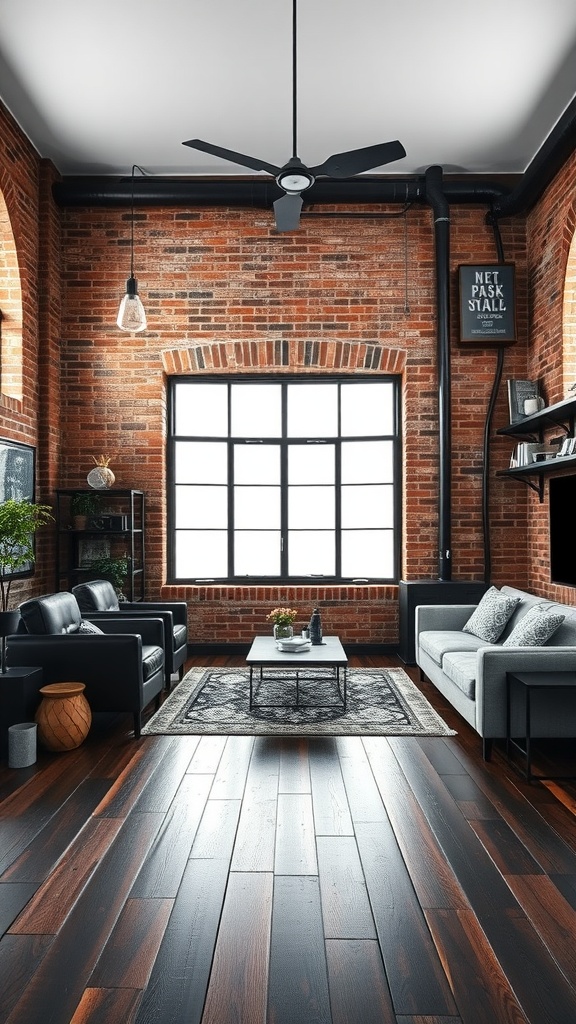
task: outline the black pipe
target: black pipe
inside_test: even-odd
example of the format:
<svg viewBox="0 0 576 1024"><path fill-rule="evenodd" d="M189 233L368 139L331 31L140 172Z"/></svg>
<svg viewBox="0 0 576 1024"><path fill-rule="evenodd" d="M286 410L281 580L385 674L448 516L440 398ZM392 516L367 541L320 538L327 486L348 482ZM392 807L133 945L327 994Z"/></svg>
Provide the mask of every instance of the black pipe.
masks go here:
<svg viewBox="0 0 576 1024"><path fill-rule="evenodd" d="M442 171L441 166L430 166L426 172L426 199L433 210L436 264L437 348L438 386L439 454L439 505L438 510L439 580L450 581L452 577L451 546L451 408L450 385L451 381L450 362L450 281L449 270L450 248L450 224L449 205L443 190Z"/></svg>
<svg viewBox="0 0 576 1024"><path fill-rule="evenodd" d="M526 212L535 204L569 157L574 151L576 144L576 96L568 106L527 168L518 185L511 193L496 200L487 216L488 222L492 218L506 217Z"/></svg>
<svg viewBox="0 0 576 1024"><path fill-rule="evenodd" d="M256 208L270 208L274 200L284 194L272 179L262 178L243 179L231 178L210 179L144 176L134 180L134 204L140 206L201 206L246 206ZM424 177L390 179L364 175L354 178L339 180L317 180L314 185L304 196L305 206L326 203L350 203L357 204L426 202ZM132 187L130 178L95 177L69 177L53 184L53 197L60 207L90 206L95 207L131 206ZM512 189L512 185L499 182L458 180L444 182L444 193L449 200L458 203L490 204L506 196Z"/></svg>

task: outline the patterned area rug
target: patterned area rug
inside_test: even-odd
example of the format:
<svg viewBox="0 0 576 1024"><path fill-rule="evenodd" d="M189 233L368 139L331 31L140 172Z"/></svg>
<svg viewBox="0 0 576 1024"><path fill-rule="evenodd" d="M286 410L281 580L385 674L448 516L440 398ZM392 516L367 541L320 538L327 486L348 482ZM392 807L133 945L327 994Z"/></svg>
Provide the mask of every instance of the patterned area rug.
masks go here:
<svg viewBox="0 0 576 1024"><path fill-rule="evenodd" d="M161 734L178 735L206 734L295 735L393 735L430 736L455 735L430 705L403 669L349 669L347 685L347 711L343 711L335 681L328 681L321 670L309 669L306 681L300 681L300 706L295 708L296 693L294 677L287 679L287 671L280 680L266 679L255 688L253 708L249 710L249 671L243 668L191 669L143 729L143 735Z"/></svg>

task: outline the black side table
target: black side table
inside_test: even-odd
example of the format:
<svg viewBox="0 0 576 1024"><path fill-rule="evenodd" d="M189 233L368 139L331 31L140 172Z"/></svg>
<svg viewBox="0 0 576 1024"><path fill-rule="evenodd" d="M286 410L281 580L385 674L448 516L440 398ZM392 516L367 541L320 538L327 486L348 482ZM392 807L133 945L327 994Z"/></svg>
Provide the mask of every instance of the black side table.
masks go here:
<svg viewBox="0 0 576 1024"><path fill-rule="evenodd" d="M33 721L35 713L41 699L40 689L43 684L43 670L38 667L17 666L9 668L4 674L0 674L0 757L5 758L8 753L8 728L12 725L27 721Z"/></svg>
<svg viewBox="0 0 576 1024"><path fill-rule="evenodd" d="M576 778L576 776L555 776L535 775L531 769L531 701L532 693L538 690L561 690L572 689L576 705L576 672L564 671L551 671L547 672L530 672L506 673L507 722L506 731L506 750L509 761L513 764L510 757L510 750L515 750L523 756L526 762L525 771L518 769L523 776L529 783L534 779L549 779L566 780ZM512 692L514 687L524 689L525 695L525 748L511 738L511 716Z"/></svg>

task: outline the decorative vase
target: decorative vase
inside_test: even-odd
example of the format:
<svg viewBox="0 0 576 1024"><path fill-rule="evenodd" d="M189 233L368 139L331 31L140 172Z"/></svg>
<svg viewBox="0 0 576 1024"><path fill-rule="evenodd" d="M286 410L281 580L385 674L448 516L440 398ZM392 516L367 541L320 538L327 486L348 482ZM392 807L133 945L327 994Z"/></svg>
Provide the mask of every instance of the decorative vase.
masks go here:
<svg viewBox="0 0 576 1024"><path fill-rule="evenodd" d="M313 611L309 624L309 637L313 646L322 645L322 626L320 613L318 608L316 606Z"/></svg>
<svg viewBox="0 0 576 1024"><path fill-rule="evenodd" d="M101 455L98 459L94 459L96 465L90 471L87 476L87 481L90 487L97 489L108 489L112 487L115 481L115 476L113 472L109 467L109 458Z"/></svg>
<svg viewBox="0 0 576 1024"><path fill-rule="evenodd" d="M275 624L273 628L273 635L275 640L280 639L287 639L292 637L294 632L292 624Z"/></svg>

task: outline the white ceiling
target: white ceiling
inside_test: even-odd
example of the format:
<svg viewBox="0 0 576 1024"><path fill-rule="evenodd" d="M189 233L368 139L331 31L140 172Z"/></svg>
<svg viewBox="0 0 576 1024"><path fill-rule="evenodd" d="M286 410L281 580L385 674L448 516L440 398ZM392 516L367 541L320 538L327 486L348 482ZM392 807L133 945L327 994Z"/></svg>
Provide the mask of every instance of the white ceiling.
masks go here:
<svg viewBox="0 0 576 1024"><path fill-rule="evenodd" d="M181 142L196 137L282 166L292 151L292 0L0 0L0 96L42 156L50 158L64 175L126 174L137 163L146 173L160 175L247 175L246 169L183 147ZM331 154L399 138L407 152L406 158L382 168L382 173L401 175L421 172L434 163L448 172L487 173L523 172L576 92L576 0L298 0L298 154L306 165L321 163Z"/></svg>

